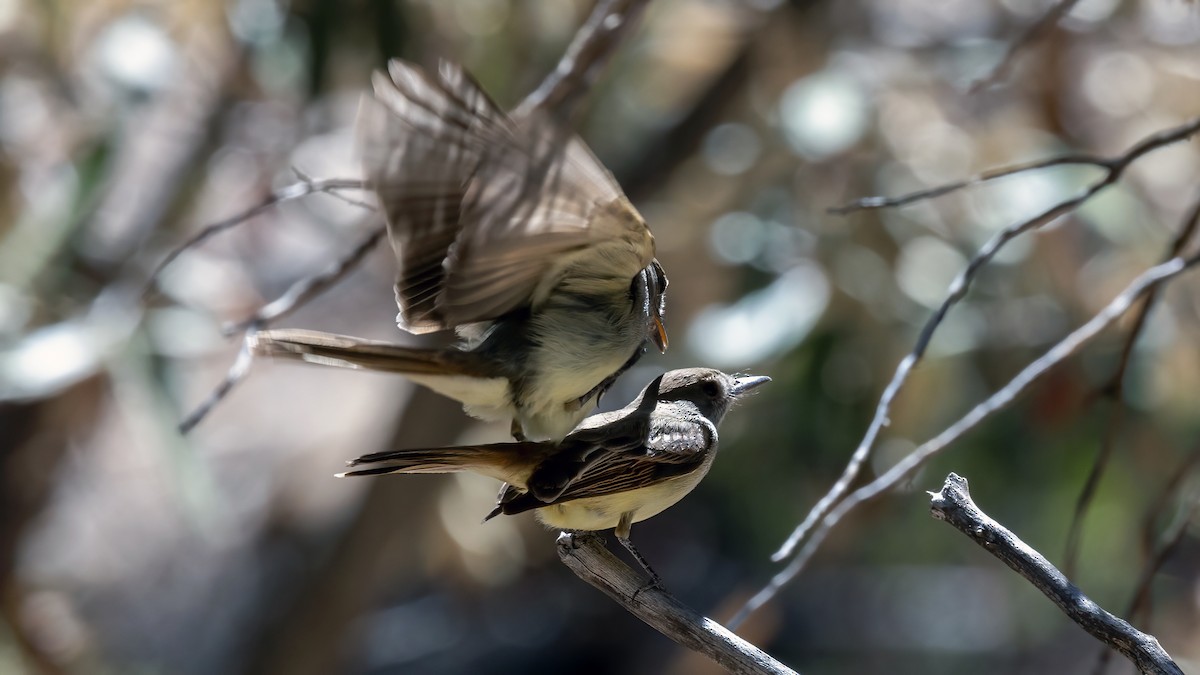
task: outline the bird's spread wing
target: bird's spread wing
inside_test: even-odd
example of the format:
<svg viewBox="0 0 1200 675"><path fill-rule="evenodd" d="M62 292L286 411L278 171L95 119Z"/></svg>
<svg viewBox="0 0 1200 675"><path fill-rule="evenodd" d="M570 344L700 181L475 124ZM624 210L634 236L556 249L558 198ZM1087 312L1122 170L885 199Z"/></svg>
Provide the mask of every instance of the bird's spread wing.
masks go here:
<svg viewBox="0 0 1200 675"><path fill-rule="evenodd" d="M544 282L570 258L595 246L623 242L619 263L605 266L606 272L629 280L653 259L653 240L643 220L628 202L613 178L575 134L547 116L510 119L459 66L443 62L435 76L402 61L391 61L388 76L378 72L373 79L375 97L365 97L359 117L360 145L369 182L381 199L400 269L396 289L403 327L413 332L427 332L495 318L530 302Z"/></svg>

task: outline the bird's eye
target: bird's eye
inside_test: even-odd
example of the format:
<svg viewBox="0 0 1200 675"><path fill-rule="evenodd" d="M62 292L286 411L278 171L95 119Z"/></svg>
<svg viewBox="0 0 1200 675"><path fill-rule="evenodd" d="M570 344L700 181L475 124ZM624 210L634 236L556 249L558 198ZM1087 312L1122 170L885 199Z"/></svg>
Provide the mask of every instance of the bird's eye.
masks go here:
<svg viewBox="0 0 1200 675"><path fill-rule="evenodd" d="M711 398L717 398L720 393L720 388L717 383L710 381L706 381L701 384L702 391L705 395Z"/></svg>

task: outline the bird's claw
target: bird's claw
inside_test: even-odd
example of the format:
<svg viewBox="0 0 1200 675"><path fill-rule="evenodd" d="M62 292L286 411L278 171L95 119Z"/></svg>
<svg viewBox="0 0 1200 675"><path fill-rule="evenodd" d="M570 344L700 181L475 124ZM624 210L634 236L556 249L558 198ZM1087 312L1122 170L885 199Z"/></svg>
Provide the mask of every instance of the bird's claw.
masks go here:
<svg viewBox="0 0 1200 675"><path fill-rule="evenodd" d="M650 590L665 592L661 579L656 574L654 577L637 589L636 589L630 599L635 601L640 593Z"/></svg>

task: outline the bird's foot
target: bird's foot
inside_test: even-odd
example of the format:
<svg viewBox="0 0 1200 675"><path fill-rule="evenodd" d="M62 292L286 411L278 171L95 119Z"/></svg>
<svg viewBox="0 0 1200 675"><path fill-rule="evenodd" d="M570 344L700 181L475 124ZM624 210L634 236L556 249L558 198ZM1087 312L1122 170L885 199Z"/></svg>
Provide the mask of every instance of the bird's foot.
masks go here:
<svg viewBox="0 0 1200 675"><path fill-rule="evenodd" d="M652 578L646 583L634 591L631 597L631 600L636 600L639 594L645 591L653 590L663 592L665 592L661 579L655 573Z"/></svg>

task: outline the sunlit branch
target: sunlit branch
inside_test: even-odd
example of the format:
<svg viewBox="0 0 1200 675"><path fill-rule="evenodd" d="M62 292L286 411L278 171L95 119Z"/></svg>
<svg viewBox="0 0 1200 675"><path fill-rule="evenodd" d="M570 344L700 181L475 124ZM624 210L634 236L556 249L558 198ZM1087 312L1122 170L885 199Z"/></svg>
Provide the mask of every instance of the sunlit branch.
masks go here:
<svg viewBox="0 0 1200 675"><path fill-rule="evenodd" d="M1026 579L1051 600L1074 622L1111 649L1129 658L1141 672L1166 675L1184 675L1182 671L1154 636L1144 633L1104 609L1089 598L1041 554L981 510L970 498L967 480L951 472L939 492L930 493L932 517L947 522Z"/></svg>
<svg viewBox="0 0 1200 675"><path fill-rule="evenodd" d="M358 265L362 260L386 235L386 226L379 224L371 229L355 248L323 272L301 279L293 283L286 292L257 311L253 316L224 328L224 332L228 335L254 327L261 328L291 313L342 279Z"/></svg>
<svg viewBox="0 0 1200 675"><path fill-rule="evenodd" d="M648 582L609 551L598 536L563 534L558 539L559 557L565 565L584 581L604 592L628 611L670 639L713 660L729 672L741 674L792 674L796 672L711 619L703 616L660 588L647 587Z"/></svg>
<svg viewBox="0 0 1200 675"><path fill-rule="evenodd" d="M1068 532L1063 567L1068 575L1073 573L1082 535L1083 525L1095 493L1110 460L1125 417L1124 393L1126 372L1136 343L1158 296L1156 288L1150 292L1138 310L1123 346L1117 367L1109 382L1102 390L1116 408L1107 418L1100 448L1078 497ZM1198 198L1184 219L1182 225L1167 250L1164 260L1168 260L1181 254L1200 224L1200 198Z"/></svg>
<svg viewBox="0 0 1200 675"><path fill-rule="evenodd" d="M551 111L565 116L574 102L591 88L599 74L632 24L636 22L648 0L600 0L587 20L579 29L556 67L533 92L529 94L513 112L514 117L524 116L538 109Z"/></svg>
<svg viewBox="0 0 1200 675"><path fill-rule="evenodd" d="M185 252L226 230L236 227L282 203L317 193L325 193L335 195L342 190L365 190L363 181L356 179L336 179L314 180L298 172L301 177L300 181L273 191L265 198L253 206L239 213L206 226L201 231L170 251L167 255L152 271L143 292L143 298L147 298L155 292L158 279L164 269ZM369 204L349 199L349 203L366 208L370 208Z"/></svg>
<svg viewBox="0 0 1200 675"><path fill-rule="evenodd" d="M1005 53L997 63L986 75L972 83L970 92L975 93L998 82L1007 76L1018 53L1037 40L1045 33L1058 24L1061 19L1069 13L1079 0L1061 0L1051 7L1040 17L1026 28L1008 47Z"/></svg>
<svg viewBox="0 0 1200 675"><path fill-rule="evenodd" d="M1061 166L1091 166L1110 170L1112 163L1111 159L1090 155L1072 154L989 170L965 179L894 197L877 196L865 197L841 206L828 208L827 212L836 215L846 215L859 211L898 207L943 196L963 189L980 185L999 179L1023 173Z"/></svg>
<svg viewBox="0 0 1200 675"><path fill-rule="evenodd" d="M268 326L271 322L289 314L334 285L352 271L386 234L386 227L378 225L351 251L323 272L300 279L278 298L259 309L254 315L225 329L226 334L243 333L242 344L237 357L220 384L179 425L180 432L186 433L196 426L248 373L253 357L252 340L254 334Z"/></svg>
<svg viewBox="0 0 1200 675"><path fill-rule="evenodd" d="M1085 324L1074 331L1021 371L1004 386L939 434L921 445L882 475L851 493L822 517L803 546L784 570L776 574L764 589L751 598L730 623L735 628L744 618L770 600L801 571L832 529L849 513L863 503L890 489L910 476L926 462L992 415L1008 406L1033 383L1051 369L1073 354L1115 320L1126 313L1141 296L1153 288L1196 264L1200 259L1194 256L1186 259L1177 258L1149 269L1135 279L1105 307Z"/></svg>
<svg viewBox="0 0 1200 675"><path fill-rule="evenodd" d="M251 337L254 331L248 328L244 334L242 343L237 356L220 384L190 413L181 421L178 428L181 433L186 434L205 418L208 414L220 401L224 399L237 383L241 381L248 372L253 359L252 344Z"/></svg>
<svg viewBox="0 0 1200 675"><path fill-rule="evenodd" d="M883 393L864 437L855 450L842 474L828 492L813 508L772 557L777 562L789 556L811 531L812 527L844 496L869 457L879 433L888 422L891 403L906 381L913 368L922 358L933 335L951 308L965 297L976 275L1008 242L1022 234L1040 227L1075 209L1092 197L1117 181L1132 162L1150 152L1185 139L1200 130L1200 117L1187 124L1162 131L1147 137L1119 156L1111 159L1086 159L1079 155L994 171L990 175L1011 175L1016 172L1060 163L1089 163L1106 168L1106 176L1090 185L1076 197L1060 202L1034 217L1003 229L986 242L954 280L945 299L923 327L912 351L900 363ZM891 206L925 197L897 198L906 201L886 200L879 206Z"/></svg>
<svg viewBox="0 0 1200 675"><path fill-rule="evenodd" d="M858 211L905 206L916 202L936 198L966 188L1022 173L1060 166L1093 166L1107 171L1105 177L1100 183L1104 187L1116 181L1128 165L1150 151L1187 139L1200 130L1200 117L1185 124L1158 132L1145 138L1120 155L1108 158L1086 154L1071 154L989 170L966 179L895 197L875 196L863 198L842 206L830 208L829 213L843 215Z"/></svg>

